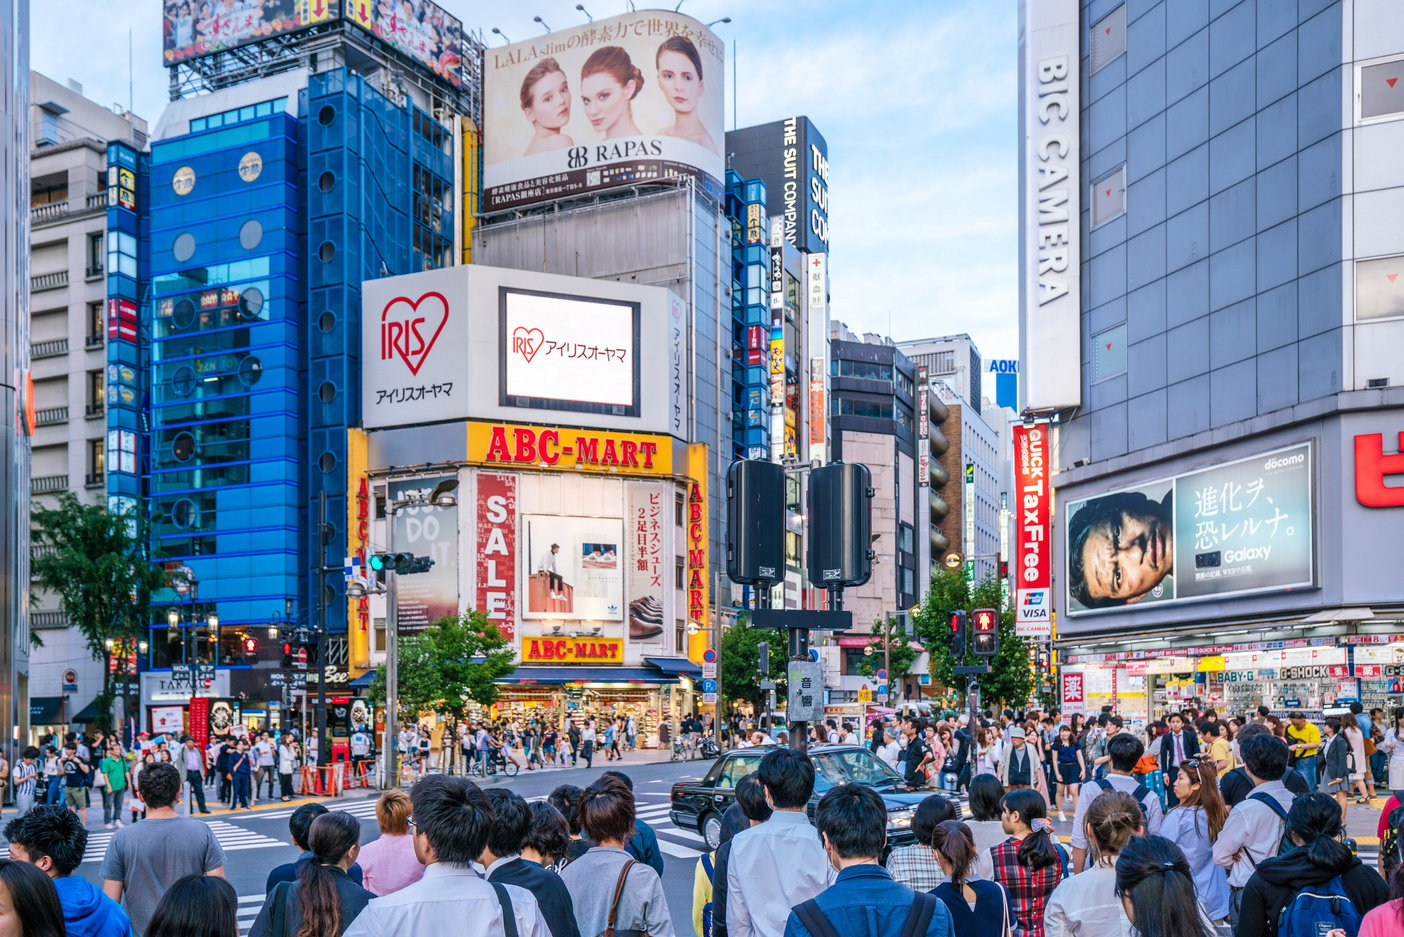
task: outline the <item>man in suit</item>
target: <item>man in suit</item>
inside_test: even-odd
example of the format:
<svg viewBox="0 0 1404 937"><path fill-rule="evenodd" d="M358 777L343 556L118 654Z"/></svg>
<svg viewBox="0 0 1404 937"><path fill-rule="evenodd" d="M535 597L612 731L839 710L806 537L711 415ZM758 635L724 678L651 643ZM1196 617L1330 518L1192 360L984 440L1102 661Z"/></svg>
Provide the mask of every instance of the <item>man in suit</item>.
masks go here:
<svg viewBox="0 0 1404 937"><path fill-rule="evenodd" d="M520 857L520 851L531 824L531 816L527 803L517 794L504 788L492 788L485 793L492 807L492 820L488 830L487 843L478 861L485 867L487 881L517 886L532 893L553 937L580 937L569 892L560 876Z"/></svg>
<svg viewBox="0 0 1404 937"><path fill-rule="evenodd" d="M1160 766L1163 774L1168 806L1173 807L1178 805L1178 799L1173 792L1174 783L1183 762L1192 758L1200 752L1200 744L1197 734L1187 727L1181 713L1171 713L1166 720L1169 731L1162 739L1160 754Z"/></svg>

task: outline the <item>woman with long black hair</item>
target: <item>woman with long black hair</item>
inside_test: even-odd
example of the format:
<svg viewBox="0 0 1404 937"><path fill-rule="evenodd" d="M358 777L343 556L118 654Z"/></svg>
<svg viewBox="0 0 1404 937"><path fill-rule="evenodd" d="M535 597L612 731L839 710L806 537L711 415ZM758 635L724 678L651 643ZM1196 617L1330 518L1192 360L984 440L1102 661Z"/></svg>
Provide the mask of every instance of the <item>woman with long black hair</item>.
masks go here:
<svg viewBox="0 0 1404 937"><path fill-rule="evenodd" d="M0 935L7 937L65 937L65 922L57 891L51 879L35 865L27 862L0 859Z"/></svg>
<svg viewBox="0 0 1404 937"><path fill-rule="evenodd" d="M1341 842L1342 820L1340 808L1331 796L1323 793L1311 793L1297 797L1288 813L1286 832L1294 847L1259 864L1245 887L1236 937L1276 937L1284 910L1304 888L1322 893L1323 887L1339 877L1343 890L1358 914L1363 915L1388 900L1388 889L1378 874L1366 866Z"/></svg>
<svg viewBox="0 0 1404 937"><path fill-rule="evenodd" d="M1116 861L1116 891L1137 937L1214 937L1215 929L1202 913L1189 864L1178 846L1157 834L1132 838L1122 849Z"/></svg>
<svg viewBox="0 0 1404 937"><path fill-rule="evenodd" d="M346 873L359 854L360 822L346 812L330 812L317 817L311 826L307 837L312 859L302 864L297 883L282 882L269 893L249 933L249 937L339 937L375 895L351 880Z"/></svg>
<svg viewBox="0 0 1404 937"><path fill-rule="evenodd" d="M973 833L968 825L958 820L947 820L936 825L930 836L932 850L947 880L928 892L944 903L950 914L955 933L968 937L1008 937L1011 921L1008 897L1003 887L995 882L972 877L976 864L976 848Z"/></svg>
<svg viewBox="0 0 1404 937"><path fill-rule="evenodd" d="M1066 851L1053 840L1053 825L1047 818L1047 807L1043 796L1031 788L1020 788L1007 792L1001 800L1003 830L1011 837L1008 841L992 849L993 880L1007 889L1017 925L1027 937L1045 937L1045 911L1049 897L1062 879L1068 875L1069 861Z"/></svg>
<svg viewBox="0 0 1404 937"><path fill-rule="evenodd" d="M237 914L237 896L235 890L224 878L200 874L192 874L176 881L161 898L146 930L145 937L239 937Z"/></svg>

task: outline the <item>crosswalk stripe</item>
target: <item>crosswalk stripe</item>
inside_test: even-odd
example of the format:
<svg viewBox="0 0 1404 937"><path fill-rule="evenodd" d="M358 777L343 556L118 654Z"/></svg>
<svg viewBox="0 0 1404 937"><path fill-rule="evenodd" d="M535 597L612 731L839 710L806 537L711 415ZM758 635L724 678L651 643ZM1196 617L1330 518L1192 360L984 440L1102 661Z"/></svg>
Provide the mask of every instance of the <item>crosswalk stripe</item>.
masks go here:
<svg viewBox="0 0 1404 937"><path fill-rule="evenodd" d="M221 820L206 821L223 850L228 852L290 845L285 842ZM82 859L84 863L101 861L115 833L108 831L90 835Z"/></svg>

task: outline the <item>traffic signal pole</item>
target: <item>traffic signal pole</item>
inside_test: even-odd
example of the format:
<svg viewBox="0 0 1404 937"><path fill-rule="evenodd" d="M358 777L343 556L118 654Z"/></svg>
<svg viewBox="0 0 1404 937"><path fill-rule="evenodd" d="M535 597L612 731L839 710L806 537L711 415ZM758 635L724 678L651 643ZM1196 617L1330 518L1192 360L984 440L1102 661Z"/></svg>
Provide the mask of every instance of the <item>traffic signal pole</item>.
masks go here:
<svg viewBox="0 0 1404 937"><path fill-rule="evenodd" d="M390 568L386 573L386 706L384 740L384 758L386 767L381 780L383 789L395 789L399 787L399 773L397 735L398 685L398 616L397 587L398 573ZM387 506L387 552L393 554L397 505L393 500Z"/></svg>
<svg viewBox="0 0 1404 937"><path fill-rule="evenodd" d="M325 569L325 554L327 522L327 494L324 489L319 495L319 542L322 555L319 559L319 575L317 579L318 603L318 615L316 664L318 676L317 686L318 698L316 710L318 750L318 768L331 762L327 735L325 674L326 668L326 647L328 642L326 630Z"/></svg>

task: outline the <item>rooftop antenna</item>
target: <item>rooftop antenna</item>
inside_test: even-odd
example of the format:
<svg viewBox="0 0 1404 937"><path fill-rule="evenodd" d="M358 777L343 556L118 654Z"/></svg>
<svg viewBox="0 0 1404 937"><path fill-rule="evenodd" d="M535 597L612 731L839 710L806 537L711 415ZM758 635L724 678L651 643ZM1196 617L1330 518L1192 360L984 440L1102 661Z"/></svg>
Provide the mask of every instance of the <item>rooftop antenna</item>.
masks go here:
<svg viewBox="0 0 1404 937"><path fill-rule="evenodd" d="M129 115L134 109L133 58L133 31L129 26L129 102L128 111Z"/></svg>

